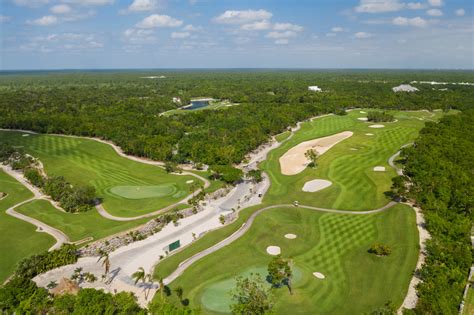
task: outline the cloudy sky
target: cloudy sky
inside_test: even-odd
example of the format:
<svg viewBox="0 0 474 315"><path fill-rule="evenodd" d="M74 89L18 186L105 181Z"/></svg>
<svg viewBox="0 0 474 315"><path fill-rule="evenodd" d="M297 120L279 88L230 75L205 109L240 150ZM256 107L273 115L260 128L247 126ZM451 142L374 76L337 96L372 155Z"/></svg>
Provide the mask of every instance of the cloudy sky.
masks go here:
<svg viewBox="0 0 474 315"><path fill-rule="evenodd" d="M228 0L0 0L0 69L129 68L240 68L244 67L295 68L474 68L474 2L470 0Z"/></svg>

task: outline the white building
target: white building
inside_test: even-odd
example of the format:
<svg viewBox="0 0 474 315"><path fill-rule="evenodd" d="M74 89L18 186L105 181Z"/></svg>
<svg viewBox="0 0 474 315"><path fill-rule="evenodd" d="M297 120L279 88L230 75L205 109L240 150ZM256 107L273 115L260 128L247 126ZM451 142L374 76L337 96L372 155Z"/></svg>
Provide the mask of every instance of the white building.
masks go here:
<svg viewBox="0 0 474 315"><path fill-rule="evenodd" d="M317 86L309 86L308 89L309 91L318 92L322 92L322 89Z"/></svg>
<svg viewBox="0 0 474 315"><path fill-rule="evenodd" d="M181 99L178 97L173 97L172 99L173 103L177 103L175 104L179 103L180 104L181 103Z"/></svg>
<svg viewBox="0 0 474 315"><path fill-rule="evenodd" d="M408 84L403 84L392 88L393 92L415 92L420 90Z"/></svg>

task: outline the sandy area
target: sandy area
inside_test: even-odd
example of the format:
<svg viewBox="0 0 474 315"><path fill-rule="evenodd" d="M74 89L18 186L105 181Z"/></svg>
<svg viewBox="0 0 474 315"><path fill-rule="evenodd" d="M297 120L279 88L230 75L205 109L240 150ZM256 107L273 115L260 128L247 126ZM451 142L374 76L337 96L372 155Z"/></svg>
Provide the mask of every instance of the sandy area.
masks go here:
<svg viewBox="0 0 474 315"><path fill-rule="evenodd" d="M190 184L194 182L194 180L190 180L186 181L186 184Z"/></svg>
<svg viewBox="0 0 474 315"><path fill-rule="evenodd" d="M364 121L368 121L368 118L366 117L360 117L356 119L359 119L357 120Z"/></svg>
<svg viewBox="0 0 474 315"><path fill-rule="evenodd" d="M332 182L331 182L327 180L315 179L317 180L312 180L305 183L302 189L305 192L315 192L326 188L332 185Z"/></svg>
<svg viewBox="0 0 474 315"><path fill-rule="evenodd" d="M318 272L314 272L313 274L316 278L321 279L325 279L325 277L322 273Z"/></svg>
<svg viewBox="0 0 474 315"><path fill-rule="evenodd" d="M286 234L285 237L285 238L290 239L296 239L297 237L297 235L289 233L290 234Z"/></svg>
<svg viewBox="0 0 474 315"><path fill-rule="evenodd" d="M335 145L340 142L352 136L353 132L349 131L345 131L340 133L329 136L311 140L303 142L295 146L287 151L279 160L281 168L282 175L293 175L297 174L301 172L306 168L309 163L308 159L304 155L307 150L311 149L315 149L319 155L322 155Z"/></svg>
<svg viewBox="0 0 474 315"><path fill-rule="evenodd" d="M383 128L386 126L382 125L377 124L373 125L370 125L369 128Z"/></svg>
<svg viewBox="0 0 474 315"><path fill-rule="evenodd" d="M24 134L21 136L26 137L30 136L28 135L30 134Z"/></svg>
<svg viewBox="0 0 474 315"><path fill-rule="evenodd" d="M383 166L377 166L373 168L373 171L378 172L385 172L385 167Z"/></svg>
<svg viewBox="0 0 474 315"><path fill-rule="evenodd" d="M279 246L268 246L266 250L268 254L273 255L277 255L281 254L281 250Z"/></svg>
<svg viewBox="0 0 474 315"><path fill-rule="evenodd" d="M367 112L363 111L360 111L360 113L365 114Z"/></svg>
<svg viewBox="0 0 474 315"><path fill-rule="evenodd" d="M368 136L373 136L375 134L369 133L364 134Z"/></svg>

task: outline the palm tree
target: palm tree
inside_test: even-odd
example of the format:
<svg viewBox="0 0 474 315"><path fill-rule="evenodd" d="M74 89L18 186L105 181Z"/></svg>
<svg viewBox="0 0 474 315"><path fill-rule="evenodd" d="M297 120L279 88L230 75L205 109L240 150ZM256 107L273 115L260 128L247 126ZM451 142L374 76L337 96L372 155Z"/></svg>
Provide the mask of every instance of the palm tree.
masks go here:
<svg viewBox="0 0 474 315"><path fill-rule="evenodd" d="M149 283L148 290L148 296L153 286L154 282L153 275L151 274L147 274L146 277L147 282ZM145 294L145 299L147 299L147 294Z"/></svg>
<svg viewBox="0 0 474 315"><path fill-rule="evenodd" d="M135 285L141 280L144 284L146 276L146 275L143 267L140 267L137 271L132 274L132 278L135 279Z"/></svg>
<svg viewBox="0 0 474 315"><path fill-rule="evenodd" d="M180 301L182 301L183 293L184 290L183 289L181 286L179 286L174 290L176 294Z"/></svg>
<svg viewBox="0 0 474 315"><path fill-rule="evenodd" d="M163 280L163 278L159 276L157 276L159 284L159 288L161 297L163 300L164 286L165 286Z"/></svg>
<svg viewBox="0 0 474 315"><path fill-rule="evenodd" d="M101 255L98 260L98 262L103 259L102 266L104 266L105 270L103 271L106 278L110 270L110 261L108 253L101 251L100 253Z"/></svg>

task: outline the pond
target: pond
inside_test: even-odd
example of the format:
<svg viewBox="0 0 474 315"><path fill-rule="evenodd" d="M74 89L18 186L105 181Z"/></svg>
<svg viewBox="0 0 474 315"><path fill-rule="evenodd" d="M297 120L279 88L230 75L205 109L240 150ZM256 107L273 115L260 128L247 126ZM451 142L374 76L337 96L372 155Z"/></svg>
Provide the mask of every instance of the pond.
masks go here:
<svg viewBox="0 0 474 315"><path fill-rule="evenodd" d="M209 100L192 100L190 105L184 108L184 109L188 110L192 110L208 106L210 105Z"/></svg>

